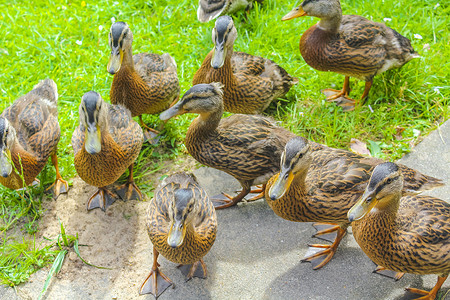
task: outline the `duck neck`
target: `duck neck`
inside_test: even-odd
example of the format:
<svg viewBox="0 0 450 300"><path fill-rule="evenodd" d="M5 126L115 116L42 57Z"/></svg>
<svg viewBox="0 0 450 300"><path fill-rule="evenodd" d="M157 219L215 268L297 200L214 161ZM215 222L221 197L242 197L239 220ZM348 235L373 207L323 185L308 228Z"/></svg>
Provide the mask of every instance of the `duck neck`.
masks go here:
<svg viewBox="0 0 450 300"><path fill-rule="evenodd" d="M332 33L337 33L340 27L342 19L342 14L340 10L338 11L340 12L328 17L325 17L321 18L317 25L318 28L325 31Z"/></svg>
<svg viewBox="0 0 450 300"><path fill-rule="evenodd" d="M221 82L225 86L225 90L234 90L237 85L237 81L232 69L231 63L231 59L233 52L233 46L227 48L227 51L223 66L217 69L212 68L211 63L213 56L213 51L211 51L205 60L203 64L206 68L210 70L207 74L207 78L205 78L205 82Z"/></svg>
<svg viewBox="0 0 450 300"><path fill-rule="evenodd" d="M198 143L207 139L214 134L220 122L223 112L223 108L222 108L214 112L200 114L196 119L194 119L190 126L186 135L185 143L188 150L192 154L191 149Z"/></svg>
<svg viewBox="0 0 450 300"><path fill-rule="evenodd" d="M377 219L383 219L383 223L389 223L391 224L395 222L397 214L399 207L401 195L401 191L389 196L389 198L385 199L377 204L369 213L368 218L373 217Z"/></svg>
<svg viewBox="0 0 450 300"><path fill-rule="evenodd" d="M123 58L122 65L119 71L119 73L122 71L130 71L134 72L135 71L134 66L133 56L132 51L132 47L130 47L123 52Z"/></svg>
<svg viewBox="0 0 450 300"><path fill-rule="evenodd" d="M287 220L299 222L304 221L309 221L305 215L305 197L307 197L305 182L307 172L306 171L296 174L290 186L284 195L280 199L273 201L268 201L269 205L277 215Z"/></svg>

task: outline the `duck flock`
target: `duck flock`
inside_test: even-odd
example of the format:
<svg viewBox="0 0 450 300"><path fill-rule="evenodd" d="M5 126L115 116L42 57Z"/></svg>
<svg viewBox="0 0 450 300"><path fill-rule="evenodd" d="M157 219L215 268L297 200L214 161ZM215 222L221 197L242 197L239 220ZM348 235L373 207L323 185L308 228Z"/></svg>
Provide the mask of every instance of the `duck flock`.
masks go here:
<svg viewBox="0 0 450 300"><path fill-rule="evenodd" d="M182 173L170 174L157 188L148 206L147 229L153 248L153 266L136 293L158 296L173 283L159 268L158 254L177 264L187 279L207 276L207 270L203 258L213 246L218 228L216 210L234 206L250 193L257 193L251 200L264 198L278 216L294 222L313 222L318 236L332 243L310 245L318 250L304 260L311 262L314 269L319 269L330 261L350 225L358 245L377 266L375 272L399 278L405 273L438 275L438 280L431 292L408 287L410 292L420 295L420 299L434 299L450 271L450 203L434 197L418 195L423 191L442 186L442 181L403 165L363 156L310 141L279 126L273 119L260 115L273 100L283 97L298 81L274 61L242 52L232 51L238 30L229 14L237 10L251 8L252 0L200 0L197 15L200 22L216 19L212 34L213 47L193 77L192 87L181 97L176 62L169 54L132 53L133 32L125 21L112 24L108 37L111 53L107 69L114 77L110 92L111 103L105 102L99 93L90 90L83 95L79 109L79 125L72 134L75 170L83 181L99 188L87 201L87 210L99 208L104 211L117 200L140 200L145 198L133 180L133 165L144 142L157 143L159 133L171 118L187 113L198 115L189 126L184 143L189 154L201 164L226 172L239 181L243 189L236 195L208 195L192 174ZM351 111L367 99L374 76L387 70L400 67L418 55L411 46L410 41L395 30L357 15L342 15L340 0L306 0L285 16L283 20L306 16L319 17L319 22L304 32L300 40L300 53L307 64L317 70L335 72L345 76L342 90L324 89L323 93L345 111ZM56 180L48 189L56 197L70 188L58 170L57 147L61 133L58 121L58 88L52 79L45 79L3 111L0 117L0 183L8 189L19 189L32 184L50 158L56 170ZM359 100L350 99L350 76L365 81L365 89ZM161 123L158 129L148 127L142 120L142 114L160 114ZM125 184L114 184L128 168L129 176ZM223 111L235 114L222 119ZM141 126L132 118L139 117Z"/></svg>

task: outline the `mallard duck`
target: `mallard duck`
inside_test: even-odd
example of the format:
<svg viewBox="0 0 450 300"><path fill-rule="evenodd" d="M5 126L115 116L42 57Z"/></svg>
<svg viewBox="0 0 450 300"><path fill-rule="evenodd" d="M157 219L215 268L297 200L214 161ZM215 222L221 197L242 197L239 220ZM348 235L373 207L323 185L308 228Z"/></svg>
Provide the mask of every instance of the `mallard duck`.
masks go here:
<svg viewBox="0 0 450 300"><path fill-rule="evenodd" d="M72 137L72 145L75 157L74 162L77 173L86 183L98 187L98 191L91 196L87 204L88 210L100 207L104 212L117 198L115 193L105 187L112 184L129 168L129 177L125 184L117 188L116 192L123 200L142 199L142 194L133 179L133 164L139 153L143 142L143 135L142 130L136 122L132 120L129 110L119 105L112 105L105 102L97 92L91 91L83 94L79 110L80 125L75 130Z"/></svg>
<svg viewBox="0 0 450 300"><path fill-rule="evenodd" d="M199 0L199 6L197 12L197 17L199 21L204 23L209 21L221 15L230 14L243 9L251 9L253 5L253 0ZM264 0L255 0L260 3Z"/></svg>
<svg viewBox="0 0 450 300"><path fill-rule="evenodd" d="M234 113L255 114L260 113L266 109L273 100L282 97L288 92L292 85L298 82L298 79L292 77L282 68L270 60L260 57L241 52L233 52L233 45L238 33L230 16L222 16L217 19L212 34L212 38L215 45L204 60L202 64L195 74L193 80L193 85L202 83L221 82L224 86L224 95L223 99L225 111Z"/></svg>
<svg viewBox="0 0 450 300"><path fill-rule="evenodd" d="M197 182L195 176L184 173L176 173L165 179L155 192L154 197L149 204L147 219L148 234L153 245L153 265L152 270L140 288L139 293L144 294L150 293L157 297L172 284L171 280L161 272L157 260L160 253L170 261L181 264L180 268L189 281L193 276L206 278L207 271L203 258L209 251L215 240L217 229L217 220L215 210L206 192Z"/></svg>
<svg viewBox="0 0 450 300"><path fill-rule="evenodd" d="M178 103L160 115L161 120L167 120L172 117L186 113L195 113L199 115L191 124L186 134L185 143L188 152L198 161L207 166L221 170L231 175L239 181L243 190L236 196L232 198L228 196L224 200L217 196L212 199L216 209L225 208L235 205L245 197L251 190L252 185L263 184L263 188L252 192L263 192L264 185L271 176L277 172L280 156L286 143L293 134L286 129L276 126L274 121L269 118L255 115L246 115L236 114L221 120L223 112L223 94L220 82L209 84L198 84L189 89Z"/></svg>
<svg viewBox="0 0 450 300"><path fill-rule="evenodd" d="M331 148L318 144L310 142L302 137L295 137L287 142L281 158L281 171L268 181L266 189L266 201L276 214L285 219L298 222L321 222L314 225L318 231L314 236L331 241L331 245L314 244L309 246L316 248L324 248L324 250L307 257L304 261L308 261L312 263L314 269L319 269L331 260L350 223L347 217L347 212L356 202L362 194L370 178L370 171L383 160L363 157L345 150ZM443 185L440 180L423 174L405 166L400 166L405 172L403 193L408 194L417 193ZM334 234L336 239L331 239ZM401 275L396 273L397 278Z"/></svg>
<svg viewBox="0 0 450 300"><path fill-rule="evenodd" d="M428 292L423 290L408 288L410 292L423 295L420 299L435 299L437 293L450 272L450 204L440 199L429 196L402 196L402 190L404 182L401 168L393 163L388 162L379 165L374 169L369 183L360 199L348 212L348 219L352 224L353 234L358 244L371 260L387 269L399 272L406 272L416 274L438 274L438 280L433 289Z"/></svg>
<svg viewBox="0 0 450 300"><path fill-rule="evenodd" d="M302 36L300 42L300 52L306 63L318 71L330 71L345 75L343 90L326 89L322 91L327 95L331 95L326 100L334 101L348 111L354 109L356 101L348 97L350 90L349 76L366 82L361 101L366 98L370 90L374 76L392 68L397 68L402 66L412 59L419 57L412 47L409 40L384 24L371 21L356 15L342 15L340 0L305 0L301 5L295 8L281 19L288 20L298 17L307 16L314 16L320 18L319 22L307 30Z"/></svg>
<svg viewBox="0 0 450 300"><path fill-rule="evenodd" d="M54 196L58 197L60 193L67 193L68 189L68 185L67 181L63 180L59 172L57 154L57 147L60 137L60 127L58 121L57 101L58 95L56 83L50 79L45 79L38 83L30 92L14 101L12 105L5 109L0 116L0 183L6 187L12 189L18 189L32 184L47 162L50 156L56 171L56 181L47 189L53 192Z"/></svg>
<svg viewBox="0 0 450 300"><path fill-rule="evenodd" d="M160 55L149 53L141 53L132 55L132 48L133 36L132 32L127 24L123 22L116 22L111 27L109 35L109 45L111 49L111 54L107 68L108 72L114 76L110 92L111 104L121 104L130 110L133 117L138 116L143 127L147 129L145 136L148 141L155 137L152 133L157 133L157 131L150 128L142 121L142 114L157 114L168 108L170 104L178 99L180 90L177 74L177 66L173 58L167 53Z"/></svg>

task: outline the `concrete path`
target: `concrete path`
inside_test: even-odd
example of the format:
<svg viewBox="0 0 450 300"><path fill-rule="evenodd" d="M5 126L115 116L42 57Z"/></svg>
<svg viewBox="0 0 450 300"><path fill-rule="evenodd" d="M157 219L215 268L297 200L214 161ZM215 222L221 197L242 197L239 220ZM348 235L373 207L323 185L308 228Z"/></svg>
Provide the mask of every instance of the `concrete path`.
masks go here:
<svg viewBox="0 0 450 300"><path fill-rule="evenodd" d="M429 289L433 287L437 278L433 275L421 276L406 274L401 280L397 281L372 273L375 266L359 248L350 232L343 240L338 251L332 261L321 270L313 271L309 263L300 263L308 248L306 244L317 242L311 235L315 232L310 223L298 223L286 221L276 216L263 200L250 203L242 203L235 207L217 212L219 224L219 229L216 241L211 251L205 257L209 274L206 280L196 279L186 282L174 263L160 258L161 270L175 282L176 288L167 290L158 299L332 299L408 299L404 294L404 288L411 286L417 288ZM411 152L399 161L405 164L427 174L443 179L447 186L429 193L449 201L450 183L450 121L447 121L440 129L432 133ZM76 282L71 283L55 280L50 291L47 295L48 299L135 299L154 299L150 296L138 296L136 292L117 297L118 291L114 289L115 282L108 282L107 274L99 278L108 288L103 291L87 291L82 285L82 278ZM210 168L201 168L193 172L211 196L221 191L232 192L240 188L238 182L228 175ZM44 271L33 277L33 282L19 287L19 290L38 291L40 288L32 288L32 284L41 283ZM148 271L151 265L151 250L149 246L145 254L140 252L142 263ZM12 289L0 288L0 299L17 299ZM450 287L449 279L442 290L448 291ZM132 291L137 290L137 282ZM449 292L445 299L450 299Z"/></svg>

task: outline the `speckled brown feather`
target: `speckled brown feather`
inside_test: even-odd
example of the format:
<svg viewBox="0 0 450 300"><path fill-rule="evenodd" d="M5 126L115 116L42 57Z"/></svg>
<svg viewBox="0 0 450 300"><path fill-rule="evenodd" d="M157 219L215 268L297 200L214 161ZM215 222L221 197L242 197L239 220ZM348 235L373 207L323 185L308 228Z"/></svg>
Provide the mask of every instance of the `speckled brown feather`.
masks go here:
<svg viewBox="0 0 450 300"><path fill-rule="evenodd" d="M60 138L60 129L57 117L57 91L54 90L52 85L57 86L50 78L42 81L31 91L25 95L19 98L9 107L8 106L0 116L7 119L15 129L18 141L11 150L11 157L15 167L19 172L23 171L25 186L31 184L44 167L50 157L55 151ZM9 188L16 189L24 187L23 181L14 169L10 176L6 178L0 177L0 183Z"/></svg>
<svg viewBox="0 0 450 300"><path fill-rule="evenodd" d="M72 146L74 150L74 164L78 174L85 182L93 186L102 187L112 184L118 179L135 160L139 154L143 141L143 136L142 129L135 121L131 119L130 112L122 106L103 103L103 105L109 106L109 130L102 131L101 144L101 151L95 155L88 154L85 148L85 129L83 125L78 126L75 130L72 137Z"/></svg>
<svg viewBox="0 0 450 300"><path fill-rule="evenodd" d="M344 15L337 31L338 32L325 31L316 24L307 30L302 36L300 42L300 52L306 63L315 69L322 71L330 71L357 78L361 80L370 81L376 75L393 67L399 67L406 63L417 55L411 45L409 40L399 34L394 30L381 23L377 23L355 15ZM396 60L396 64L390 67L386 67L392 60Z"/></svg>
<svg viewBox="0 0 450 300"><path fill-rule="evenodd" d="M153 245L164 257L173 262L181 264L191 264L201 259L210 249L215 241L217 229L217 220L215 210L205 191L196 181L195 177L182 173L177 173L166 179L155 191L154 198L150 201L147 214L147 228L150 239ZM169 202L172 198L175 191L181 188L187 188L192 190L199 206L199 212L195 219L197 223L187 227L187 231L183 242L179 247L173 248L168 245L167 241L170 224L170 219L168 215Z"/></svg>
<svg viewBox="0 0 450 300"><path fill-rule="evenodd" d="M277 215L287 220L301 222L327 222L339 224L344 229L348 227L350 223L347 217L347 212L357 201L364 191L370 178L371 173L375 166L383 162L383 160L374 158L366 158L345 150L332 148L317 144L312 144L312 154L313 160L304 178L298 177L293 181L290 187L280 199L274 201L269 198L268 192L278 176L278 173L268 181L266 189L266 199L269 205ZM403 165L399 165L401 171L404 175L404 183L403 194L417 193L443 185L441 180L423 174Z"/></svg>
<svg viewBox="0 0 450 300"><path fill-rule="evenodd" d="M353 234L356 240L368 257L377 264L394 271L418 274L436 274L443 277L448 276L450 269L450 204L437 198L419 195L402 197L396 207L388 211L384 210L372 211L361 219L352 223Z"/></svg>
<svg viewBox="0 0 450 300"><path fill-rule="evenodd" d="M193 85L201 83L221 82L224 86L224 110L228 112L250 114L258 114L265 110L273 100L284 96L295 83L297 83L297 79L290 76L286 71L271 60L241 52L231 52L225 59L224 65L220 69L215 69L211 67L212 50L206 57L201 66L195 74L193 80Z"/></svg>
<svg viewBox="0 0 450 300"><path fill-rule="evenodd" d="M262 116L244 115L237 114L221 120L222 111L211 113L209 119L204 121L197 117L191 124L186 135L185 144L188 151L196 160L205 165L224 171L237 179L243 187L249 187L255 184L263 184L274 174L278 171L281 154L287 141L294 135L286 129L276 126L273 120Z"/></svg>
<svg viewBox="0 0 450 300"><path fill-rule="evenodd" d="M111 104L122 104L130 110L133 116L138 116L144 114L155 114L167 109L172 102L179 96L180 89L176 67L172 62L172 59L168 53L161 55L145 53L135 54L131 59L131 55L125 55L120 70L114 76L110 92Z"/></svg>

